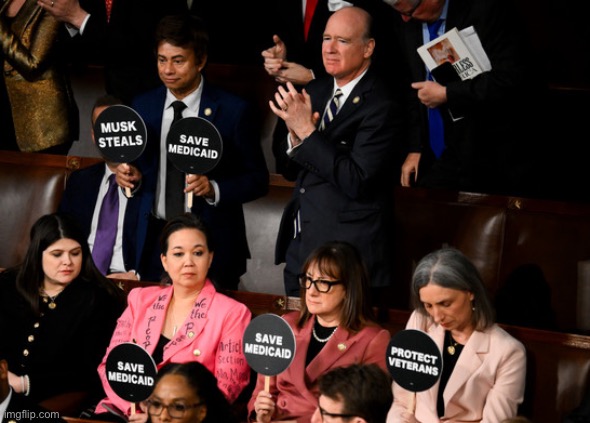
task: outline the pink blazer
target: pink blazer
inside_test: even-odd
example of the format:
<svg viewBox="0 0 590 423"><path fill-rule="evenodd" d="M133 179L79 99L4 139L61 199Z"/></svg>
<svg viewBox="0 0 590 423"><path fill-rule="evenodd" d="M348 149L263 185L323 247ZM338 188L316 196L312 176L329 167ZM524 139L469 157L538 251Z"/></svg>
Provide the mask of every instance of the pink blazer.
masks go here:
<svg viewBox="0 0 590 423"><path fill-rule="evenodd" d="M250 371L242 351L242 339L244 331L251 319L251 313L245 305L217 292L210 281L206 281L205 285L198 298L191 313L187 318L173 340L164 347L163 362L158 364L158 368L169 362L177 362L198 361L207 367L217 378L219 388L232 403L249 381ZM172 293L172 286L162 287L154 286L134 289L128 294L128 306L119 319L108 349L98 370L107 398L100 402L96 409L97 413L107 412L105 405L117 408L129 415L131 405L116 395L109 386L105 372L106 357L112 348L124 342L133 342L145 348L150 355L154 351L163 328L166 312Z"/></svg>
<svg viewBox="0 0 590 423"><path fill-rule="evenodd" d="M413 418L403 418L414 394L393 383L394 402L387 417L387 423L408 422L430 423L447 422L482 422L491 423L500 422L517 414L517 406L523 401L526 367L526 355L524 346L496 324L484 331L475 331L466 344L449 379L443 395L445 406L445 415L439 419L437 409L438 382L431 389L416 394L416 408ZM444 329L428 318L414 311L405 328L423 330L431 336L442 351L444 340Z"/></svg>
<svg viewBox="0 0 590 423"><path fill-rule="evenodd" d="M271 377L270 386L270 391L276 403L276 412L272 420L297 419L299 423L309 421L317 406L318 395L317 380L324 373L332 368L359 363L375 363L387 371L385 356L390 339L390 332L378 326L366 327L356 334L352 334L345 329L339 327L320 352L306 368L305 364L306 356L312 334L312 330L315 319L310 319L304 327L298 330L296 323L300 312L292 312L283 316L294 331L296 347L295 355L290 367L276 377ZM252 413L257 394L264 389L264 375L258 375L257 384L248 405L248 412Z"/></svg>

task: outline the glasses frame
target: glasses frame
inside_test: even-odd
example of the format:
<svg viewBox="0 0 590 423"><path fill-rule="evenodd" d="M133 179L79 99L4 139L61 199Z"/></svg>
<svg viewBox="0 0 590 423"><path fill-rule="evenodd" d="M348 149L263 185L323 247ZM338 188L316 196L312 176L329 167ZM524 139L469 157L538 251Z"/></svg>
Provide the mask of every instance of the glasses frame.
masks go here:
<svg viewBox="0 0 590 423"><path fill-rule="evenodd" d="M423 0L418 0L416 4L411 10L406 12L400 11L396 9L400 14L407 17L412 18L417 9L421 6Z"/></svg>
<svg viewBox="0 0 590 423"><path fill-rule="evenodd" d="M179 419L183 418L186 413L189 409L193 409L199 407L205 403L202 401L198 402L191 405L185 405L186 409L184 411L181 415L173 415L177 411L170 412L173 406L178 405L173 403L167 405L162 402L158 400L147 399L144 403L145 403L148 414L157 417L161 415L165 408L170 418L175 419ZM153 401L156 401L161 404L161 409L157 413L150 411L153 405Z"/></svg>
<svg viewBox="0 0 590 423"><path fill-rule="evenodd" d="M358 416L353 414L331 413L323 409L318 402L318 408L323 421L324 421L324 417L337 418L349 419L354 417Z"/></svg>
<svg viewBox="0 0 590 423"><path fill-rule="evenodd" d="M299 282L301 287L307 290L311 289L312 284L318 292L323 293L327 293L331 291L332 286L342 284L343 282L339 280L330 281L323 279L319 278L314 280L309 276L305 274L301 274L299 277ZM324 291L319 289L318 283L322 283L327 284L328 288Z"/></svg>

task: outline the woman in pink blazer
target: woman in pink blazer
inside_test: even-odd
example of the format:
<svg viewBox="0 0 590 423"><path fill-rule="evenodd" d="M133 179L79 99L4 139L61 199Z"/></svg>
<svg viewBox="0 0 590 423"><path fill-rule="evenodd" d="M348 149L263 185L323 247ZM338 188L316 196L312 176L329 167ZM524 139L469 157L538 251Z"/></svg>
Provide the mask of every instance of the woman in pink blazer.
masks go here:
<svg viewBox="0 0 590 423"><path fill-rule="evenodd" d="M390 339L390 333L373 322L371 305L366 296L369 291L368 276L359 253L351 244L344 242L330 242L316 249L305 262L300 280L302 291L302 308L300 312L293 312L283 316L294 331L296 345L294 358L289 368L271 380L269 392L264 391L264 376L260 375L248 406L250 420L264 423L274 420L295 420L300 423L309 422L318 404L318 378L332 368L363 363L375 363L386 371L385 353Z"/></svg>
<svg viewBox="0 0 590 423"><path fill-rule="evenodd" d="M442 350L443 368L440 380L430 389L416 394L405 390L393 382L394 402L388 416L387 423L487 422L499 422L517 415L517 407L523 400L525 384L526 358L525 348L522 344L494 323L494 313L477 269L459 250L446 248L431 253L422 259L416 268L412 281L412 293L415 309L407 324L407 329L419 329L429 334Z"/></svg>
<svg viewBox="0 0 590 423"><path fill-rule="evenodd" d="M116 395L107 382L105 371L106 359L111 349L124 342L133 342L145 348L153 357L159 367L171 362L179 363L197 360L216 376L219 388L230 402L234 401L249 381L250 370L241 348L243 334L251 319L251 314L246 306L218 292L206 275L213 257L213 252L209 243L206 229L194 214L186 213L170 220L162 231L161 259L171 285L132 289L128 297L128 306L119 319L105 356L98 369L107 397L97 405L96 413L113 412L129 416L131 404Z"/></svg>

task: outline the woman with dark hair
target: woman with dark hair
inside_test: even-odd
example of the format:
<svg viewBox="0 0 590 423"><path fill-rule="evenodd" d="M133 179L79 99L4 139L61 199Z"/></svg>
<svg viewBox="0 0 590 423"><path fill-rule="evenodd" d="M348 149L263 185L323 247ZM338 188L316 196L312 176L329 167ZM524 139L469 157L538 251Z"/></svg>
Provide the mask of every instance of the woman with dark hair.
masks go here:
<svg viewBox="0 0 590 423"><path fill-rule="evenodd" d="M218 387L216 378L204 365L198 362L188 362L186 363L170 363L162 367L158 373L152 394L145 402L144 406L149 417L148 422L157 423L167 421L166 416L179 423L238 423L227 400Z"/></svg>
<svg viewBox="0 0 590 423"><path fill-rule="evenodd" d="M366 297L370 288L366 269L357 248L346 242L335 241L326 243L313 251L304 264L300 277L301 293L301 311L288 313L284 317L294 331L296 344L294 359L289 368L271 380L269 392L264 391L264 376L260 374L248 407L251 420L264 423L274 420L309 420L317 407L318 392L318 378L331 368L363 363L374 363L386 370L385 354L390 338L390 333L375 323L370 303Z"/></svg>
<svg viewBox="0 0 590 423"><path fill-rule="evenodd" d="M117 396L108 384L105 367L107 357L111 349L124 342L134 342L150 353L159 367L172 362L199 361L217 378L217 385L229 402L233 402L249 382L250 370L243 354L241 345L244 332L251 319L251 313L246 306L218 292L207 276L213 257L213 249L207 229L197 217L189 212L170 219L161 233L161 261L167 274L163 281L163 286L152 286L133 289L128 296L128 305L119 320L103 360L98 369L107 397L96 407L96 418L106 421L116 414L127 416L131 415L131 404ZM112 415L106 413L115 411Z"/></svg>
<svg viewBox="0 0 590 423"><path fill-rule="evenodd" d="M518 404L523 401L525 383L526 355L524 345L494 323L494 312L479 273L471 261L455 248L445 248L426 255L418 264L413 275L411 291L415 309L405 328L421 330L431 335L442 351L443 367L440 381L427 391L415 393L407 391L393 383L394 402L388 416L388 423L399 422L426 423L443 421L464 422L498 422L516 416Z"/></svg>
<svg viewBox="0 0 590 423"><path fill-rule="evenodd" d="M71 392L87 392L97 397L102 391L96 369L107 346L118 317L123 309L123 292L101 274L95 266L85 238L74 221L60 214L49 214L38 219L31 229L29 246L22 264L0 273L0 355L6 358L10 369L9 382L16 393L23 393L38 402L60 394Z"/></svg>

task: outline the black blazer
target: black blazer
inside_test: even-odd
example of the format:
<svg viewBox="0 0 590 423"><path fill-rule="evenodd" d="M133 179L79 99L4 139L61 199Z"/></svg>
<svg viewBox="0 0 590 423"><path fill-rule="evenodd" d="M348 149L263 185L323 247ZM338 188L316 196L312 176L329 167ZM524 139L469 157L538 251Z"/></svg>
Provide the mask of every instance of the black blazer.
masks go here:
<svg viewBox="0 0 590 423"><path fill-rule="evenodd" d="M277 241L276 263L284 262L286 249L293 237L293 215L298 209L301 219L301 247L299 255L302 262L315 247L332 240L341 240L350 242L358 248L369 268L372 286L388 286L391 281L391 243L388 220L392 217L391 199L393 187L399 176L391 171L390 165L397 143L401 142L399 132L401 125L398 104L392 100L380 79L370 68L353 90L332 122L322 131L316 131L297 148L284 174L287 178L296 180L293 196L283 215ZM311 97L313 110L322 113L333 92L333 77L313 81L305 87Z"/></svg>

